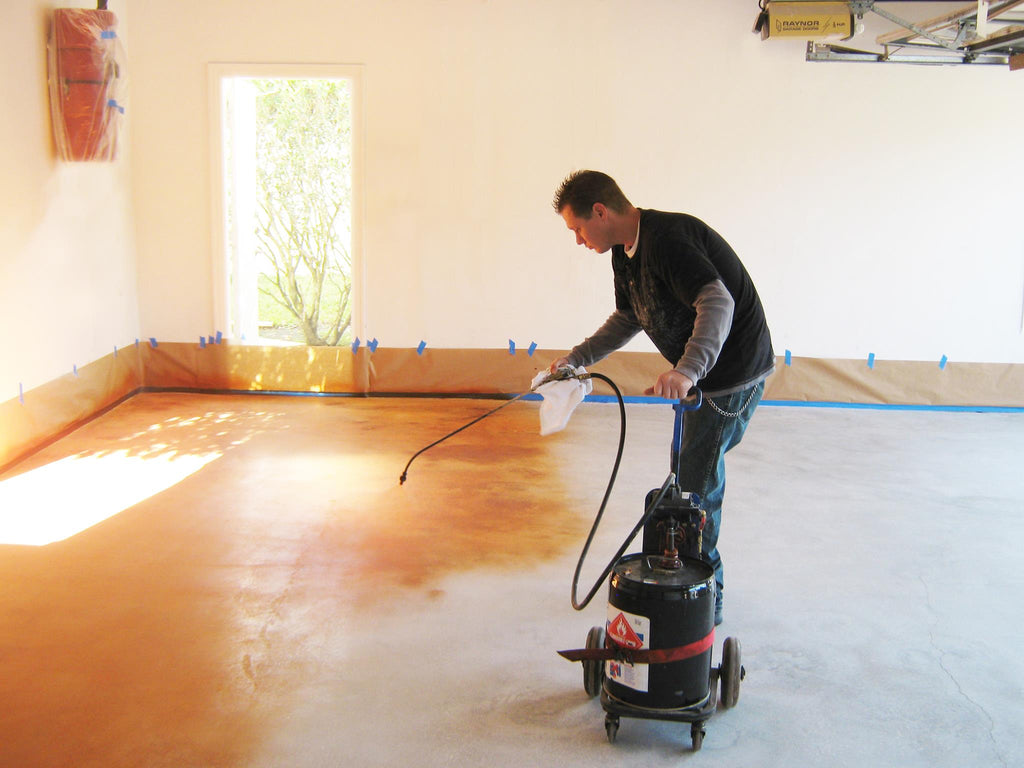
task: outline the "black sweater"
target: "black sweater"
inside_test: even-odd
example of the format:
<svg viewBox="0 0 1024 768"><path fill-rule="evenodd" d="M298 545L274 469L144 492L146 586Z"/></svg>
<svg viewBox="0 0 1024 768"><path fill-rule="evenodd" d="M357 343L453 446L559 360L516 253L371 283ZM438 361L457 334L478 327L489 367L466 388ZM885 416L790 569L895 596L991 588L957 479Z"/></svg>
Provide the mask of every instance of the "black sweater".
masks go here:
<svg viewBox="0 0 1024 768"><path fill-rule="evenodd" d="M570 361L578 365L590 365L623 345L641 329L646 332L662 355L673 365L689 375L695 368L702 377L697 383L707 394L724 394L742 389L766 378L774 368L774 353L761 302L750 276L729 244L703 221L686 214L641 210L640 232L637 252L629 259L622 245L615 245L612 250L616 311L599 330L571 352ZM719 279L734 303L729 329L719 350L687 350L698 314L694 305L702 291ZM694 360L702 359L708 363L706 372Z"/></svg>

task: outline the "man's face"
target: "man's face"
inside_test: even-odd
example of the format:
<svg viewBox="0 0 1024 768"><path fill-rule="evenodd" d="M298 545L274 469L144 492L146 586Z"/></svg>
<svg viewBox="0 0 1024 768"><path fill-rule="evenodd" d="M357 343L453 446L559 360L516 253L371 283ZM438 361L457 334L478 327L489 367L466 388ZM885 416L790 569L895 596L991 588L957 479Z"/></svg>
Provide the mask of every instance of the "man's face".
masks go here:
<svg viewBox="0 0 1024 768"><path fill-rule="evenodd" d="M575 234L577 245L583 245L599 253L605 253L615 244L611 242L610 231L610 224L605 206L597 202L593 207L590 218L577 217L569 205L562 210L561 214L568 228Z"/></svg>

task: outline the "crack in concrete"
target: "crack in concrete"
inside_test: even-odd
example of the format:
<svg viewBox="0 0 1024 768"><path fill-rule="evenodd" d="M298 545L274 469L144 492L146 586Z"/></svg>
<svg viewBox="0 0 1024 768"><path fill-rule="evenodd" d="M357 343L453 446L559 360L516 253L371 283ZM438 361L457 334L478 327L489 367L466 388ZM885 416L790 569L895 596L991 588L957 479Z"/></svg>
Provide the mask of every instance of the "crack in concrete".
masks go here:
<svg viewBox="0 0 1024 768"><path fill-rule="evenodd" d="M939 617L932 603L930 589L923 576L919 575L919 579L925 589L926 605L933 617L933 621L929 629L929 643L938 654L938 662L941 669L953 683L961 697L982 713L989 723L988 730L989 737L992 742L995 754L1004 768L1008 768L1008 764L1000 749L994 733L995 721L986 709L965 692L958 679L944 663L944 657L948 654L936 643L934 630L939 621Z"/></svg>

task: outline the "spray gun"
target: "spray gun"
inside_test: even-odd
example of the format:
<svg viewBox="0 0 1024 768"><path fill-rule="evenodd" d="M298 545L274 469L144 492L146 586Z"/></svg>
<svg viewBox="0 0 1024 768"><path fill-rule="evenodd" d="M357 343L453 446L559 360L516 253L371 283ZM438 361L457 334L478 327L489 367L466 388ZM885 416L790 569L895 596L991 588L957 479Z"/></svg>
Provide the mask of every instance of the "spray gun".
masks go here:
<svg viewBox="0 0 1024 768"><path fill-rule="evenodd" d="M558 368L540 381L530 389L531 392L535 391L540 387L548 383L572 379L584 380L593 378L591 374L584 372L579 372L571 366L566 365Z"/></svg>

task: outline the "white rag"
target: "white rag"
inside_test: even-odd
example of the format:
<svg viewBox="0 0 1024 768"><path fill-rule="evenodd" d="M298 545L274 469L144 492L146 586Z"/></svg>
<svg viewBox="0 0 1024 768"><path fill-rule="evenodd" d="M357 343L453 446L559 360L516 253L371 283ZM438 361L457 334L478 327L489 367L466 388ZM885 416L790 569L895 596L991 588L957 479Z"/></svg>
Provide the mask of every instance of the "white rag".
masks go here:
<svg viewBox="0 0 1024 768"><path fill-rule="evenodd" d="M531 388L543 397L540 409L540 435L545 436L560 431L565 428L572 413L585 396L592 391L592 382L589 378L582 380L575 378L557 380L537 385L551 374L547 371L540 371L531 382ZM585 375L586 371L583 367L572 367L573 373Z"/></svg>

